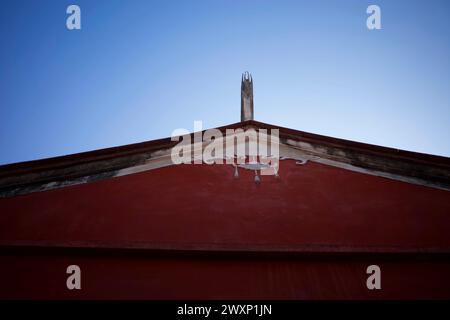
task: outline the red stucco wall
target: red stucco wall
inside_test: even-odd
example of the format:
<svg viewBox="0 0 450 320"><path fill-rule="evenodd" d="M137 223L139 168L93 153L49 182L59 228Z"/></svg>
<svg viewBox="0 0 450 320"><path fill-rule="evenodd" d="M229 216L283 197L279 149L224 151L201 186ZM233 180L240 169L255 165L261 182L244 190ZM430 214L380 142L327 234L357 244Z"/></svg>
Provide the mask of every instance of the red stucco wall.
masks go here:
<svg viewBox="0 0 450 320"><path fill-rule="evenodd" d="M75 245L179 249L220 250L250 249L254 251L284 250L289 251L304 250L308 247L332 252L342 250L367 251L428 250L447 253L450 246L450 192L395 181L310 162L302 166L289 160L281 162L280 177L263 176L260 184L255 184L253 172L240 169L240 178L234 179L234 167L223 165L186 165L164 168L127 176L0 200L0 244L4 246L18 244L64 246ZM69 297L214 298L337 298L392 297L401 298L426 297L434 292L436 297L450 297L449 261L445 259L418 260L377 258L373 262L369 255L359 258L330 257L324 260L262 257L248 261L244 258L233 257L208 260L207 256L158 258L150 256L101 256L71 255L70 251L60 256L3 253L0 262L1 275L6 275L5 285L0 288L0 298L10 295L32 297ZM65 289L65 264L80 264L85 275L86 290L79 294ZM365 288L365 266L378 263L383 267L383 289L376 293Z"/></svg>

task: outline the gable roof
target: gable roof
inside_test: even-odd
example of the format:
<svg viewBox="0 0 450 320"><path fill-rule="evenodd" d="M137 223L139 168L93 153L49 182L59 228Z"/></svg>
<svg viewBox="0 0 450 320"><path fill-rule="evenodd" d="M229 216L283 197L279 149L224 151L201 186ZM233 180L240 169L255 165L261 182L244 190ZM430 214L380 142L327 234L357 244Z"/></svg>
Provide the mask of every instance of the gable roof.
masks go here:
<svg viewBox="0 0 450 320"><path fill-rule="evenodd" d="M336 138L285 128L252 120L248 120L216 128L223 133L228 129L248 128L265 129L279 129L280 144L288 148L296 155L318 162L343 168L407 182L446 190L450 190L450 158L396 149ZM7 197L74 184L89 182L116 176L122 170L147 164L147 170L162 166L162 163L148 166L148 162L157 161L158 157L170 154L170 149L179 142L165 138L150 141L51 158L17 163L0 166L0 197ZM128 174L122 171L120 175ZM129 173L136 172L130 169Z"/></svg>

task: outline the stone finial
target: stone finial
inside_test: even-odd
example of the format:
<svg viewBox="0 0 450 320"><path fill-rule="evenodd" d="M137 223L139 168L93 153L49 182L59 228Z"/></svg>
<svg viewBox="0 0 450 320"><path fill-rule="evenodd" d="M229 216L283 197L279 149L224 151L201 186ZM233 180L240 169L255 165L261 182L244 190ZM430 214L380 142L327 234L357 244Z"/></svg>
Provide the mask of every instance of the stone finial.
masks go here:
<svg viewBox="0 0 450 320"><path fill-rule="evenodd" d="M248 72L242 73L241 90L241 121L254 120L254 112L253 91L253 82L251 74Z"/></svg>

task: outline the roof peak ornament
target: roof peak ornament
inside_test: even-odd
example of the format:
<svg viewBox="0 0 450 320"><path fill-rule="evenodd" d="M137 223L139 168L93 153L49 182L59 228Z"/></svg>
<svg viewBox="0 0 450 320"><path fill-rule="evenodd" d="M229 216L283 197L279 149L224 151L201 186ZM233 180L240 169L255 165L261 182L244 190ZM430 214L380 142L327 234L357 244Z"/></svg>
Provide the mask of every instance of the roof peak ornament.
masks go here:
<svg viewBox="0 0 450 320"><path fill-rule="evenodd" d="M242 74L241 85L241 122L255 119L254 118L254 113L253 90L253 82L252 75L247 71Z"/></svg>

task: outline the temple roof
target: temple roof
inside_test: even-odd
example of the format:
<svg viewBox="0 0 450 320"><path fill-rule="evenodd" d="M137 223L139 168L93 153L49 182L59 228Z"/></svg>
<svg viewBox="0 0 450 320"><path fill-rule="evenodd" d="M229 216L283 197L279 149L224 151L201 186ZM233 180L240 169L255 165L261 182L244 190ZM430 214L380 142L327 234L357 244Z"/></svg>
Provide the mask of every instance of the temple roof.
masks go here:
<svg viewBox="0 0 450 320"><path fill-rule="evenodd" d="M281 127L252 120L248 120L216 128L224 133L228 129L279 129L279 142L282 147L280 157L304 160L315 162L382 177L446 190L450 190L450 158L384 147L325 136ZM153 169L173 164L168 161L171 148L178 143L168 138L150 141L51 158L24 162L0 166L0 197L7 197L76 184L85 183L120 176Z"/></svg>

